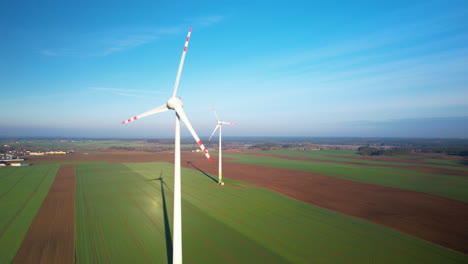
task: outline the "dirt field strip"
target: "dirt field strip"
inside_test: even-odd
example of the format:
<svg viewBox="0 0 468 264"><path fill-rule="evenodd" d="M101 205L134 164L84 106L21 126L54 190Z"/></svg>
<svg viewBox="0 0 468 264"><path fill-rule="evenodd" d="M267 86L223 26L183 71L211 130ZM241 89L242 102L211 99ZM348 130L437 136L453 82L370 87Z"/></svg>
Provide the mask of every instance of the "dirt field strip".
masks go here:
<svg viewBox="0 0 468 264"><path fill-rule="evenodd" d="M300 201L386 226L430 242L468 254L468 203L428 194L389 187L357 182L325 176L314 173L254 165L225 162L223 166L223 174L229 178L254 184L277 192ZM190 159L192 164L204 172L217 175L216 156L211 164L205 161L202 156L189 153L183 153L182 160ZM182 161L182 166L194 169L190 164Z"/></svg>
<svg viewBox="0 0 468 264"><path fill-rule="evenodd" d="M63 264L70 263L74 263L74 237L75 203L75 170L74 165L62 165L59 170L48 194L44 200L40 209L34 219L12 263L58 263Z"/></svg>
<svg viewBox="0 0 468 264"><path fill-rule="evenodd" d="M384 156L348 156L332 155L329 157L344 158L361 160L372 161L394 162L409 163L417 164L434 165L441 165L453 167L466 167L466 165L448 164L431 162L417 159L396 158L392 156L388 157ZM448 156L450 157L445 156L444 159L454 160L459 161L466 161L467 159L462 157L456 156Z"/></svg>
<svg viewBox="0 0 468 264"><path fill-rule="evenodd" d="M254 184L277 192L297 200L389 227L399 231L463 253L468 255L468 203L429 194L341 179L308 172L246 164L223 162L223 175L228 178ZM158 153L118 152L114 153L98 153L86 155L79 154L59 156L38 156L30 161L105 161L119 163L144 162L154 162L161 161L173 163L173 153L166 152ZM215 160L211 163L207 162L204 156L198 153L182 152L181 166L217 176L217 156L212 157ZM329 161L334 164L339 162Z"/></svg>
<svg viewBox="0 0 468 264"><path fill-rule="evenodd" d="M246 152L241 154L255 155L273 157L284 159L317 162L326 163L345 164L350 165L370 167L389 167L409 169L428 173L441 174L449 175L462 176L468 177L468 171L464 171L460 170L439 168L414 166L408 165L383 164L368 164L356 162L326 160L305 158L293 157L261 153ZM420 162L418 164L435 165L439 165L441 164L428 163ZM409 160L404 160L400 159L399 162L410 163L414 163ZM334 156L336 157L345 158L343 157L349 158L345 156ZM459 167L464 167L460 165Z"/></svg>

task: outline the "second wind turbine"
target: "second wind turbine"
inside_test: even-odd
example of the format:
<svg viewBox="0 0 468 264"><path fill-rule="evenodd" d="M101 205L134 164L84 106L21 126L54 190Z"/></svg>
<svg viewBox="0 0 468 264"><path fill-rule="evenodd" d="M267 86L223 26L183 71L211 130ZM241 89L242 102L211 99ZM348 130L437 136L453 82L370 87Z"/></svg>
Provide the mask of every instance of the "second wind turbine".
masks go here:
<svg viewBox="0 0 468 264"><path fill-rule="evenodd" d="M219 158L218 175L218 184L223 185L224 185L224 182L222 180L222 125L226 124L229 125L236 125L236 123L232 123L228 122L220 121L217 115L215 107L213 105L212 109L213 108L214 113L217 120L217 125L211 135L209 139L209 142L213 136L218 129L219 127L219 155L218 160Z"/></svg>

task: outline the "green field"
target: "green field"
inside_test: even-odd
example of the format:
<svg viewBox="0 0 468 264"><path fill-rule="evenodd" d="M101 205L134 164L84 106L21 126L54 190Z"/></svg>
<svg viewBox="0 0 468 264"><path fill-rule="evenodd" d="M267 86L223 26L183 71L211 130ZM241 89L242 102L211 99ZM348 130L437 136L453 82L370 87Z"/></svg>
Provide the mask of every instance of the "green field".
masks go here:
<svg viewBox="0 0 468 264"><path fill-rule="evenodd" d="M227 186L217 186L212 179L197 171L182 169L184 263L461 263L467 260L466 256L380 226L296 201L267 190L226 179ZM170 259L171 245L173 170L171 164L164 163L102 164L77 164L76 237L77 263L89 263L95 261L99 263L165 263Z"/></svg>
<svg viewBox="0 0 468 264"><path fill-rule="evenodd" d="M468 177L427 173L408 169L387 167L357 166L348 164L330 163L282 159L280 158L254 155L236 154L225 154L224 157L234 158L236 160L225 160L228 162L251 164L317 173L323 175L355 181L392 187L414 191L423 192L463 201L468 203ZM324 160L327 156L322 156Z"/></svg>
<svg viewBox="0 0 468 264"><path fill-rule="evenodd" d="M65 150L77 148L80 149L108 149L115 146L122 147L137 147L146 146L150 144L143 140L72 140L58 140L54 141L48 140L30 140L32 141L9 142L4 142L12 146L18 145L27 146L35 146L53 149L60 149Z"/></svg>
<svg viewBox="0 0 468 264"><path fill-rule="evenodd" d="M183 251L184 263L468 263L468 256L435 245L388 228L297 201L257 186L225 178L226 185L222 187L216 184L213 175L206 175L196 170L182 169ZM111 163L97 162L43 162L30 167L0 168L0 263L9 263L15 255L61 164L74 163L76 168L75 235L76 263L170 263L172 248L173 184L173 165L168 163ZM428 174L397 168L368 167L327 163L289 160L260 156L230 154L225 156L238 158L237 162L316 172L335 177L409 189L421 188L425 192L464 199L467 181L455 176ZM335 151L328 151L305 155L326 158ZM344 155L355 155L349 152Z"/></svg>
<svg viewBox="0 0 468 264"><path fill-rule="evenodd" d="M108 140L98 139L94 140L88 139L89 140L82 139L84 140L33 140L11 141L5 140L0 142L13 147L19 147L27 149L33 148L38 148L42 151L57 150L62 150L66 151L71 150L85 150L90 152L111 149L123 149L132 150L132 148L151 147L158 147L173 148L173 141L171 140L162 143L156 142L149 142L145 140ZM197 143L191 140L189 141L183 141L181 145L182 148L197 148ZM168 145L167 142L171 142Z"/></svg>
<svg viewBox="0 0 468 264"><path fill-rule="evenodd" d="M371 165L373 164L392 165L416 166L421 167L438 168L468 171L468 166L459 166L462 165L467 165L464 162L452 160L432 159L427 159L421 156L380 156L386 159L386 161L367 160L352 158L355 157L363 157L355 151L347 150L307 150L303 151L291 150L269 150L267 151L256 151L261 153L291 157L314 159L334 161L351 162ZM405 159L409 160L429 162L433 164L404 163L400 161L396 161L395 159ZM335 157L337 156L346 156L344 157ZM345 157L349 155L349 159ZM455 166L449 166L451 165L457 165Z"/></svg>
<svg viewBox="0 0 468 264"><path fill-rule="evenodd" d="M58 166L52 165L37 167L18 167L0 168L0 259L0 263L9 263L14 257L26 234L33 219L40 207L51 186L52 182L54 181Z"/></svg>

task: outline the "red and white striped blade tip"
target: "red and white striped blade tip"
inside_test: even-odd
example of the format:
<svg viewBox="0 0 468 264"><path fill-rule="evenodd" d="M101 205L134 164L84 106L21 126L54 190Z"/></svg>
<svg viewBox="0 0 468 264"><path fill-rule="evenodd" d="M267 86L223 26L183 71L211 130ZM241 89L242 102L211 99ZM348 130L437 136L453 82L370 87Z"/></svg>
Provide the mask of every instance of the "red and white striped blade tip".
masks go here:
<svg viewBox="0 0 468 264"><path fill-rule="evenodd" d="M211 162L213 161L207 150L203 144L201 140L200 139L197 143L200 147L202 151L205 155L207 159Z"/></svg>
<svg viewBox="0 0 468 264"><path fill-rule="evenodd" d="M192 32L192 27L190 25L189 32Z"/></svg>
<svg viewBox="0 0 468 264"><path fill-rule="evenodd" d="M129 119L121 122L121 124L125 124L129 122L133 121L137 119L136 115L135 117Z"/></svg>

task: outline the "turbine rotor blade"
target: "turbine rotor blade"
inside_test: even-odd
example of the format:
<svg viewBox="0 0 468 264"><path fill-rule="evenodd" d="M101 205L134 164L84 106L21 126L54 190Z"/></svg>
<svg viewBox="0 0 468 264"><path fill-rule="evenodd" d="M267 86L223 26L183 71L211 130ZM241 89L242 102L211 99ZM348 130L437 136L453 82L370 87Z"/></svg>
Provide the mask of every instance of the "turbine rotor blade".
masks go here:
<svg viewBox="0 0 468 264"><path fill-rule="evenodd" d="M219 117L217 115L216 109L214 105L212 105L212 109L217 120L219 123Z"/></svg>
<svg viewBox="0 0 468 264"><path fill-rule="evenodd" d="M215 128L210 137L209 138L209 142L217 130L220 126L219 123Z"/></svg>
<svg viewBox="0 0 468 264"><path fill-rule="evenodd" d="M190 27L190 28L187 35L185 44L183 50L179 66L175 82L174 87L173 93L173 97L175 97L176 96L179 84L180 78L182 71L184 63L185 57L189 42L191 33L192 31L192 27Z"/></svg>
<svg viewBox="0 0 468 264"><path fill-rule="evenodd" d="M177 106L175 109L175 110L190 132L202 151L203 151L207 159L211 162L212 162L212 159L209 154L207 150L198 136L193 128L184 112L183 108L181 106Z"/></svg>
<svg viewBox="0 0 468 264"><path fill-rule="evenodd" d="M168 111L169 109L166 104L160 106L148 111L141 114L133 117L121 122L121 124L125 124L132 121L154 114L156 114L162 112Z"/></svg>

